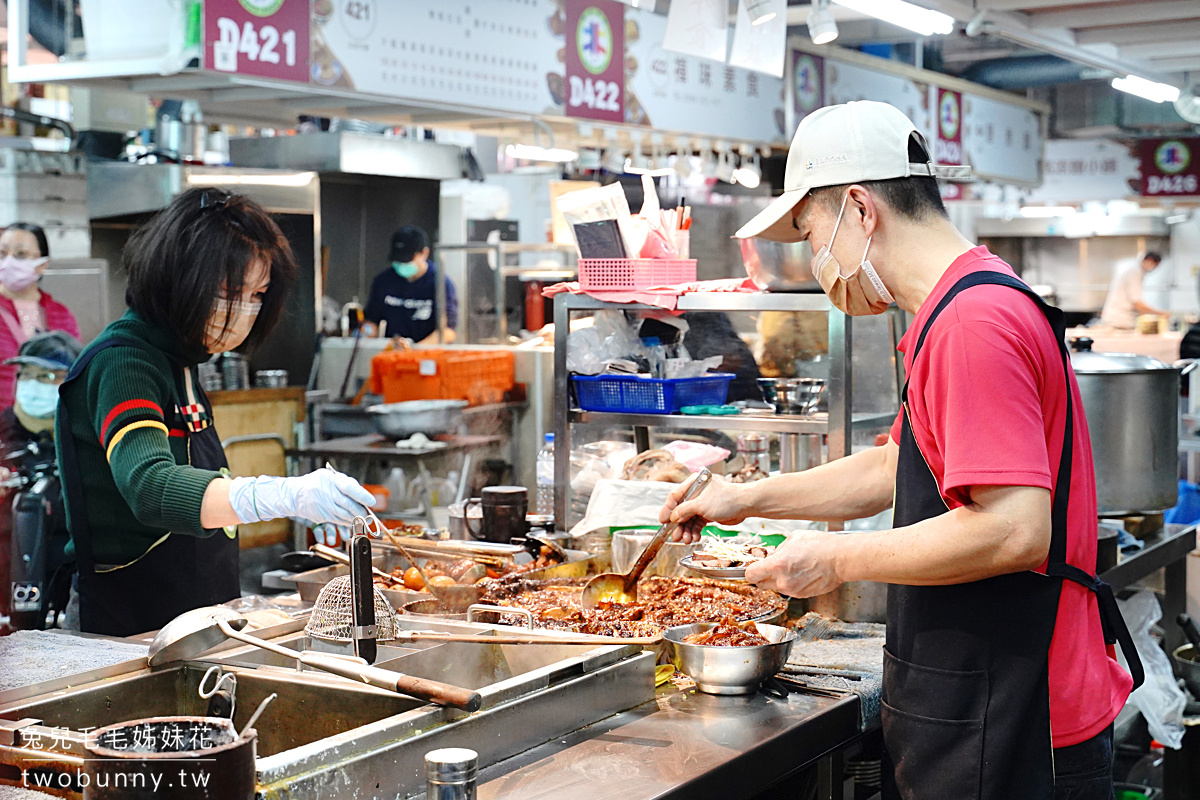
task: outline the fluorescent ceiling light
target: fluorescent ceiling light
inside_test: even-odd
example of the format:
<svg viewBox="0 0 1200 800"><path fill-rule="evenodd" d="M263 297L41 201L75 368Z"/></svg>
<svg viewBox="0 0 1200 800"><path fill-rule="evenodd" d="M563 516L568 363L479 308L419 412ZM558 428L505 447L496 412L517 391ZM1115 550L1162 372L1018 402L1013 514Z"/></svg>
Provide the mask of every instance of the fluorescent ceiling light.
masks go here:
<svg viewBox="0 0 1200 800"><path fill-rule="evenodd" d="M924 8L902 0L832 0L842 6L925 36L953 33L955 18L941 12Z"/></svg>
<svg viewBox="0 0 1200 800"><path fill-rule="evenodd" d="M633 167L631 159L626 159L624 169L624 173L639 175L645 174L654 177L666 176L675 174L676 170L671 167L657 167L653 168L647 167Z"/></svg>
<svg viewBox="0 0 1200 800"><path fill-rule="evenodd" d="M770 21L776 17L776 12L771 9L771 4L770 0L741 0L744 4L747 15L754 26L760 25Z"/></svg>
<svg viewBox="0 0 1200 800"><path fill-rule="evenodd" d="M827 3L815 2L807 18L807 25L812 43L820 45L829 43L837 39L839 33L837 25L832 12Z"/></svg>
<svg viewBox="0 0 1200 800"><path fill-rule="evenodd" d="M515 144L505 147L506 155L517 160L542 161L562 163L578 160L578 155L576 151L553 147L549 148L534 145Z"/></svg>
<svg viewBox="0 0 1200 800"><path fill-rule="evenodd" d="M1019 209L1021 217L1033 218L1052 217L1068 216L1076 214L1076 209L1071 206L1024 206Z"/></svg>
<svg viewBox="0 0 1200 800"><path fill-rule="evenodd" d="M1121 91L1132 94L1157 103L1168 102L1175 102L1181 93L1177 87L1152 81L1134 75L1130 75L1124 78L1114 78L1111 82L1112 87Z"/></svg>

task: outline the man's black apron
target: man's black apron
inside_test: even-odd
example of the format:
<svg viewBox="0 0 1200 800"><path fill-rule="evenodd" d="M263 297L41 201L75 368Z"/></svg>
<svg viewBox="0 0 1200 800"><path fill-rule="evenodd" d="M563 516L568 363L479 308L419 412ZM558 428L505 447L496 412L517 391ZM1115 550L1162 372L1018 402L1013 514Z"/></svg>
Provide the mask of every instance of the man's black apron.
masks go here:
<svg viewBox="0 0 1200 800"><path fill-rule="evenodd" d="M64 464L59 465L71 513L70 531L75 546L82 631L123 637L158 629L181 613L199 607L222 603L239 596L239 541L222 530L208 531L206 536L168 533L139 558L126 565L95 564L93 543L72 435L65 435L61 443ZM176 403L175 408L166 411L187 433L188 464L199 469L222 470L228 466L217 432L207 421L212 419L212 408L199 385L192 385L196 396ZM64 386L78 378L97 354L113 346L143 347L133 339L112 338L85 353L72 367ZM60 403L57 412L62 418L62 431L67 434L73 431L65 404ZM207 415L203 428L195 423ZM188 371L188 366L180 365L179 370Z"/></svg>
<svg viewBox="0 0 1200 800"><path fill-rule="evenodd" d="M1063 315L1014 277L996 272L975 272L958 281L937 305L921 333L912 356L914 362L935 319L958 293L979 284L1010 286L1033 299L1050 324L1059 343L1068 385L1064 443L1053 494L1052 535L1046 575L1025 571L958 585L940 586L890 585L883 684L882 724L886 755L884 797L911 800L1033 800L1053 797L1054 770L1049 708L1048 657L1063 579L1072 580L1096 593L1107 642L1119 641L1139 686L1144 674L1110 588L1090 574L1066 563L1068 508L1073 446L1073 411L1069 360L1064 341ZM949 511L914 437L907 408L908 390L906 386L896 478L894 525L901 528Z"/></svg>

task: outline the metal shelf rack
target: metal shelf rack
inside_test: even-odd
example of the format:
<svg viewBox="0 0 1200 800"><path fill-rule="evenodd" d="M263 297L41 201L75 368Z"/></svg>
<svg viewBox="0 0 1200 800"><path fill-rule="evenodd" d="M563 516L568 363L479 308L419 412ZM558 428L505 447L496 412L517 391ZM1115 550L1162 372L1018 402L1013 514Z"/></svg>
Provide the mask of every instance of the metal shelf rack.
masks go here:
<svg viewBox="0 0 1200 800"><path fill-rule="evenodd" d="M762 412L748 412L732 416L707 416L611 413L584 411L570 407L570 377L567 371L567 340L572 314L609 309L632 310L653 310L653 305L607 302L587 295L561 294L555 298L554 311L555 335L554 343L555 387L554 421L555 441L555 516L565 524L567 517L572 426L580 424L601 424L632 427L639 451L649 448L650 428L749 431L826 435L828 459L841 458L851 453L851 433L856 430L886 430L894 418L894 413L852 414L853 372L851 367L852 339L852 318L834 308L823 293L774 293L714 292L681 295L677 308L681 311L757 312L768 311L796 312L809 311L828 313L830 372L828 385L828 412L809 416L785 416ZM890 319L893 344L898 340L903 328L903 318L893 312ZM896 358L896 387L903 386L902 363Z"/></svg>

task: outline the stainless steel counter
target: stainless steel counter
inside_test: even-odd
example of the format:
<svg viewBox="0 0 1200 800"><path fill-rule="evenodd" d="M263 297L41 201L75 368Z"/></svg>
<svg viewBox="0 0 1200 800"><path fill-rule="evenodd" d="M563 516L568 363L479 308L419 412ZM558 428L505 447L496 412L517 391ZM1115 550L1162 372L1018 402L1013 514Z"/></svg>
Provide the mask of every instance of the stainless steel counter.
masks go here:
<svg viewBox="0 0 1200 800"><path fill-rule="evenodd" d="M819 762L821 778L818 797L841 798L838 753L861 735L857 697L836 699L792 693L785 702L760 694L744 697L705 695L694 690L680 691L669 685L659 689L655 700L488 767L480 773L478 797L483 800L520 797L524 800L664 800L671 798L726 800L750 798L804 766Z"/></svg>

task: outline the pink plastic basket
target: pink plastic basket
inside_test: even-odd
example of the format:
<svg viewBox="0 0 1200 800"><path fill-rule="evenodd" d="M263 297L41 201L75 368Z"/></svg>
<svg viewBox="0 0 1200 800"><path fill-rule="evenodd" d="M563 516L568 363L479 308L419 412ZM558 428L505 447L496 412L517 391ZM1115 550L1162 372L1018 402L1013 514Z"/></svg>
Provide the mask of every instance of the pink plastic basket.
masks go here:
<svg viewBox="0 0 1200 800"><path fill-rule="evenodd" d="M578 266L579 282L581 290L606 291L633 290L657 286L694 282L697 278L697 261L693 259L674 260L670 259L579 259Z"/></svg>

